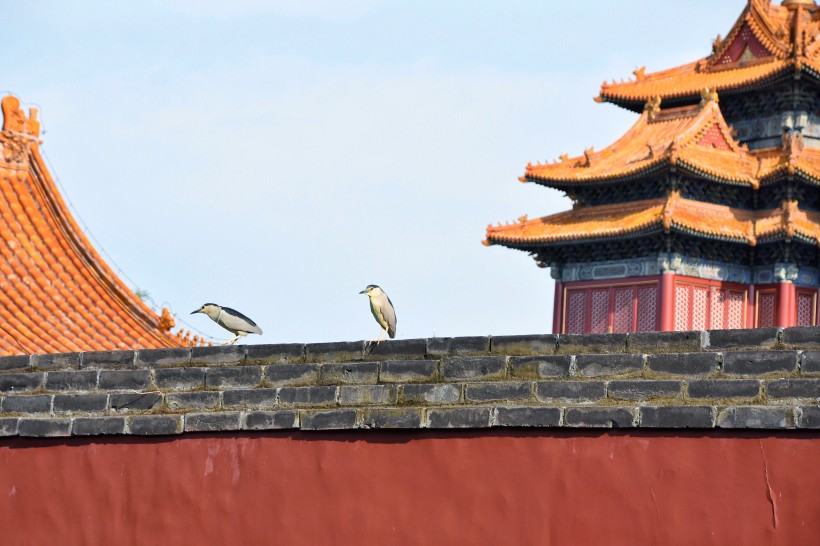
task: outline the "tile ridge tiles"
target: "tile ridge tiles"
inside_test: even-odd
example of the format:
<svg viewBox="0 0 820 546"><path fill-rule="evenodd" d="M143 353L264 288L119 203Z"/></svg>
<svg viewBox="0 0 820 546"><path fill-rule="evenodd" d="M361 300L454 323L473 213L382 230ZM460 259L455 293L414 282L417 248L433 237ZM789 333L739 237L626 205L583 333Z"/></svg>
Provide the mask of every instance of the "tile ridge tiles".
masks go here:
<svg viewBox="0 0 820 546"><path fill-rule="evenodd" d="M81 260L75 255L69 241L57 235L53 244L47 247L48 252L42 255L45 260L49 257L61 266L55 273L60 282L55 285L63 294L68 293L67 302L73 302L66 316L76 315L83 320L71 319L71 332L88 344L84 347L97 347L108 350L120 348L110 335L106 336L103 332L113 332L122 336L129 333L119 319L124 318L113 314L115 303L107 293L100 293L93 276L89 275ZM82 282L88 283L95 297L99 297L101 301L94 301L86 291L70 290L77 285L77 280L67 268L75 269L82 278ZM82 309L100 309L109 320L103 321L95 314L82 313ZM24 193L22 182L17 182L12 193L19 200ZM29 178L30 183L25 186L30 191L39 192L38 185ZM51 221L56 229L61 229L53 215ZM92 326L88 329L80 327L84 322ZM46 218L49 214L38 208L42 215ZM35 223L33 217L28 214L29 223ZM46 224L48 230L53 233L52 228ZM60 324L60 328L65 328L66 324ZM63 258L68 263L62 263ZM90 334L85 330L91 330ZM127 337L137 338L131 335Z"/></svg>
<svg viewBox="0 0 820 546"><path fill-rule="evenodd" d="M750 26L750 30L761 42L765 42L772 48L780 51L782 55L778 56L773 52L769 51L778 60L785 60L790 47L776 41L767 16L757 8L751 12L748 3L734 24L726 38L722 39L720 46L710 55L688 63L648 73L641 73L641 77L633 81L606 83L602 85L600 94L603 98L605 89L630 87L635 85L667 80L693 73L701 73L703 66L715 67L714 62L721 57L730 46L742 29L743 25L749 21L754 21ZM721 72L727 70L736 70L750 67L746 66L734 66L717 70Z"/></svg>
<svg viewBox="0 0 820 546"><path fill-rule="evenodd" d="M617 150L625 148L650 127L659 123L668 123L683 124L681 120L688 119L688 117L680 117L649 123L648 112L644 111L633 125L618 139L600 151L590 154L592 158L604 158L609 159ZM524 180L543 181L575 181L580 177L570 176L557 176L548 179L545 175L549 170L557 170L562 167L566 168L565 164L571 164L570 169L583 168L574 166L577 162L590 159L582 155L570 158L564 155L564 160L560 163L535 164L529 163L526 167ZM662 153L640 165L614 173L587 177L587 179L604 179L618 177L621 173L625 175L630 173L648 169L663 162L666 154Z"/></svg>
<svg viewBox="0 0 820 546"><path fill-rule="evenodd" d="M525 228L540 224L549 229L547 224L566 225L576 222L588 221L592 218L616 212L621 213L617 219L601 220L601 223L615 224L616 227L622 227L626 219L647 213L653 209L658 209L653 213L647 214L647 218L631 227L620 232L622 234L640 232L662 222L663 207L669 198L658 198L625 203L618 203L581 207L531 220L500 226L488 226L486 232L486 240L492 245L492 238L500 241L539 242L554 241L562 239L573 240L584 239L584 233L572 233L551 236L543 234L539 235L524 235ZM604 233L593 234L589 232L589 240L609 236Z"/></svg>
<svg viewBox="0 0 820 546"><path fill-rule="evenodd" d="M690 122L673 140L679 141L681 149L693 146L697 146L697 142L707 130L716 125L732 150L738 153L745 153L740 144L734 138L731 133L731 130L723 117L717 101L719 100L715 99L707 102L703 105L697 115L691 118Z"/></svg>
<svg viewBox="0 0 820 546"><path fill-rule="evenodd" d="M796 232L810 239L814 239L816 243L820 246L820 213L800 209L798 200L783 200L780 207L758 211L758 217L755 223L756 235L762 238L770 237L782 233L788 238L792 238Z"/></svg>
<svg viewBox="0 0 820 546"><path fill-rule="evenodd" d="M49 297L48 285L42 283L41 279L46 278L58 292L66 287L66 281L49 268L40 266L39 261L47 262L47 256L55 257L54 251L61 243L46 245L39 230L45 229L50 231L47 225L38 226L46 221L42 218L42 212L31 193L33 186L18 179L12 179L12 187L3 189L6 202L12 197L22 208L22 214L17 217L24 234L29 240L18 238L23 256L30 265L25 269L34 282L28 287L40 292L40 296L35 296L32 305L38 305L49 314L39 314L54 327L57 318L47 304L55 305L67 316L74 312L80 315L92 325L91 331L96 334L97 343L114 348L115 344L102 335L100 328L106 328L106 324L100 323L96 316L85 316L74 309L83 308L76 304L86 298L86 294L76 294L70 290L62 290L65 301L59 302L58 298ZM83 339L85 331L74 333ZM72 310L71 304L66 302L74 302ZM23 261L18 254L18 261ZM42 260L37 260L38 255ZM58 278L61 282L55 282Z"/></svg>
<svg viewBox="0 0 820 546"><path fill-rule="evenodd" d="M680 143L676 152L676 163L683 162L696 169L701 170L714 177L722 180L746 182L756 190L759 186L759 182L755 175L759 165L756 159L748 155L748 149L737 141L732 134L732 130L726 122L716 100L712 100L705 105L700 114L676 139ZM688 157L688 152L695 152L699 154L717 154L717 156L731 156L746 169L745 172L735 172L698 161L696 157ZM716 127L730 149L726 150L712 147L702 146L699 142L712 127Z"/></svg>
<svg viewBox="0 0 820 546"><path fill-rule="evenodd" d="M715 99L700 107L685 106L659 111L651 121L647 112L643 113L624 135L602 150L591 154L586 165L579 165L582 157L568 158L561 163L527 165L523 180L532 181L546 185L566 183L590 183L632 176L668 162L674 166L679 159L686 159L686 149L696 146L698 138L715 124L738 162L745 164L746 170L737 176L726 176L723 169L693 161L691 166L721 180L732 182L745 182L756 188L758 183L754 175L758 166L757 161L747 157L747 150L734 139ZM652 153L642 161L627 157L616 158L617 151L636 147L635 142L650 147ZM597 158L602 161L614 162L602 172L587 172L589 161ZM660 130L657 124L675 124ZM717 150L718 155L726 154L727 150Z"/></svg>
<svg viewBox="0 0 820 546"><path fill-rule="evenodd" d="M89 266L88 270L95 273L99 281L99 288L104 290L118 307L124 311L124 315L137 326L137 331L143 330L148 338L144 341L153 341L157 347L174 347L179 345L175 340L158 329L159 318L123 284L118 277L100 257L69 212L39 152L38 146L34 143L31 147L30 156L37 173L29 167L29 175L34 183L38 187L46 202L47 208L58 226L62 226L63 231L62 236L66 238L74 252Z"/></svg>
<svg viewBox="0 0 820 546"><path fill-rule="evenodd" d="M674 226L699 233L708 236L716 236L746 242L754 246L756 242L754 231L755 213L726 205L683 198L678 198L673 210L669 216L668 225L668 230ZM729 216L737 223L736 230L744 235L730 234L708 229L708 222L696 222L688 221L685 217L686 212L700 218L702 213L706 213L705 218L711 219L720 213L724 216ZM722 229L726 229L730 225L728 221L721 224Z"/></svg>
<svg viewBox="0 0 820 546"><path fill-rule="evenodd" d="M807 179L820 183L820 170L814 166L820 164L820 149L805 147L792 157L790 151L779 147L752 151L753 157L759 162L758 173L759 180L767 180L778 176L785 172L789 174L798 174Z"/></svg>
<svg viewBox="0 0 820 546"><path fill-rule="evenodd" d="M706 82L720 90L732 89L761 81L785 68L792 67L799 70L801 64L812 61L805 53L797 60L789 58L795 49L792 33L793 20L797 12L786 8L752 0L744 8L726 37L716 44L712 54L695 61L671 68L648 73L641 72L635 81L603 83L596 101L601 102L607 99L631 101L645 99L658 93L658 89L642 92L640 90L665 81L683 81L695 75L702 75L705 81L711 75L721 75L726 72L758 68L750 74L738 74L738 78L732 78L728 81ZM742 65L735 63L723 67L717 63L732 45L745 26L770 55ZM691 85L674 85L660 95L667 98L692 95L698 91ZM815 47L820 52L820 46Z"/></svg>
<svg viewBox="0 0 820 546"><path fill-rule="evenodd" d="M704 86L714 87L718 91L732 90L746 86L752 86L773 76L796 66L796 59L783 59L737 67L730 67L710 72L698 72L693 70L676 77L660 78L653 80L633 81L611 84L602 86L598 102L644 101L657 94L666 99L690 96L694 98Z"/></svg>
<svg viewBox="0 0 820 546"><path fill-rule="evenodd" d="M755 233L756 213L724 205L682 198L678 192L671 192L667 197L633 202L582 207L522 223L487 227L487 240L490 245L494 240L502 244L506 242L532 243L606 238L622 236L643 231L657 224L666 230L675 229L694 232L707 237L716 237L756 245ZM525 234L526 227L543 224L545 229L550 230L549 225L566 225L576 222L590 221L590 218L605 216L613 211L622 212L617 218L602 218L599 232L583 231L569 232L551 235L547 233ZM704 219L712 219L716 216L723 218L719 223L720 228L710 229L709 222L694 221L686 215ZM637 217L644 213L647 217L626 229L618 229L629 223L628 220ZM732 231L727 231L729 226L733 226Z"/></svg>
<svg viewBox="0 0 820 546"><path fill-rule="evenodd" d="M0 266L0 270L4 275L8 288L0 291L0 302L3 308L5 318L7 309L12 320L7 321L7 325L21 335L27 333L37 332L36 337L26 336L38 348L44 346L53 349L59 349L59 346L52 344L53 336L42 330L39 325L31 320L33 313L25 312L25 307L31 305L28 298L32 295L30 289L25 292L20 290L20 285L27 276L27 271L24 265L9 244L0 245L0 253L4 260ZM4 236L5 239L16 241L20 238L14 235L15 230L8 222L8 216L15 216L0 213L0 233L6 232L13 235L9 237ZM12 209L8 194L14 192L7 184L3 184L0 190L0 211ZM12 276L16 277L19 282L9 281ZM18 325L26 327L24 332ZM18 313L12 313L16 309L20 309ZM7 335L14 335L9 331ZM18 341L13 345L19 345Z"/></svg>

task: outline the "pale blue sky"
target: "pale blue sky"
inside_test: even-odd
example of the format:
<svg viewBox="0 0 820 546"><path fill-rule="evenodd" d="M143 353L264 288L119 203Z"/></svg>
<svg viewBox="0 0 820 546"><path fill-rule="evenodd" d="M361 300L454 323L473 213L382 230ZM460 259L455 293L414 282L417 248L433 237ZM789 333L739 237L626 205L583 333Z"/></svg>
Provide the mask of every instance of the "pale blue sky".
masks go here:
<svg viewBox="0 0 820 546"><path fill-rule="evenodd" d="M717 33L726 34L746 4L743 0L537 2L533 1L249 0L33 1L5 5L2 89L41 109L44 154L89 231L127 276L129 285L147 290L158 305L168 305L186 322L216 338L230 337L204 316L187 314L207 300L234 307L256 320L266 333L247 340L262 343L371 339L379 332L360 291L369 283L382 285L397 306L398 338L547 332L551 330L552 280L525 253L480 245L487 224L528 214L532 218L568 209L570 202L555 191L516 182L527 162L551 160L566 152L579 155L586 147L603 148L627 130L637 115L593 101L603 80L627 78L640 65L654 72L706 56Z"/></svg>

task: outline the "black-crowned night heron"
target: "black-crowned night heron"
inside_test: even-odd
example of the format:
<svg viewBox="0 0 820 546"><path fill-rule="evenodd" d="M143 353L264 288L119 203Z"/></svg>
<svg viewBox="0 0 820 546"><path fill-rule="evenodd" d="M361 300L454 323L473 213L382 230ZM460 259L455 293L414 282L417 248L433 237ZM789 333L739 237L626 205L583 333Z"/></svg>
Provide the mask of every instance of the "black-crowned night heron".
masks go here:
<svg viewBox="0 0 820 546"><path fill-rule="evenodd" d="M258 334L262 334L262 330L257 326L255 322L236 310L211 303L207 303L202 305L199 309L192 312L191 314L201 313L205 314L219 325L233 333L235 337L225 343L225 345L233 344L241 337L251 333Z"/></svg>
<svg viewBox="0 0 820 546"><path fill-rule="evenodd" d="M371 311L374 317L383 330L380 334L377 343L380 341L385 330L391 339L395 337L396 333L396 317L395 310L387 294L378 285L369 285L359 294L366 294L369 298Z"/></svg>

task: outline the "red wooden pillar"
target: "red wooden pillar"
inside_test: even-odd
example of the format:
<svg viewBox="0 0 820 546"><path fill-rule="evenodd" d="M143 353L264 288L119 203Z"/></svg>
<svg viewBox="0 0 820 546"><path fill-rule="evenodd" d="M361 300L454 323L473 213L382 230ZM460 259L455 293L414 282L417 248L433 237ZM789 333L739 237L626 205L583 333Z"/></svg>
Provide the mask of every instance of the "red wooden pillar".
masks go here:
<svg viewBox="0 0 820 546"><path fill-rule="evenodd" d="M563 308L563 283L557 280L555 282L554 309L553 320L553 333L556 334L563 333L561 330L562 326Z"/></svg>
<svg viewBox="0 0 820 546"><path fill-rule="evenodd" d="M775 326L784 327L792 326L795 324L796 294L794 284L789 281L777 283L777 288L776 305L777 305Z"/></svg>
<svg viewBox="0 0 820 546"><path fill-rule="evenodd" d="M745 319L743 324L743 328L756 328L757 326L756 322L755 285L749 284L747 291L747 303Z"/></svg>
<svg viewBox="0 0 820 546"><path fill-rule="evenodd" d="M675 317L674 311L675 297L674 284L675 274L672 272L665 272L661 275L660 288L661 293L660 304L660 331L674 331L675 327L674 317Z"/></svg>

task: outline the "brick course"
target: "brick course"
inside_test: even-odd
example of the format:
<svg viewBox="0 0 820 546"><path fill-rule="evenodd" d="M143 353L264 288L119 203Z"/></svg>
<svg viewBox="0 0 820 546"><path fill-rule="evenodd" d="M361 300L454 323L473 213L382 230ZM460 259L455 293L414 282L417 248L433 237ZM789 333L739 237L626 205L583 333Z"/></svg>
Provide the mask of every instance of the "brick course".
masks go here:
<svg viewBox="0 0 820 546"><path fill-rule="evenodd" d="M717 429L820 429L820 327L732 331L575 335L543 335L393 340L374 346L359 342L268 345L80 353L0 357L0 436L46 437L120 434L157 435L246 430L426 429L505 427Z"/></svg>

